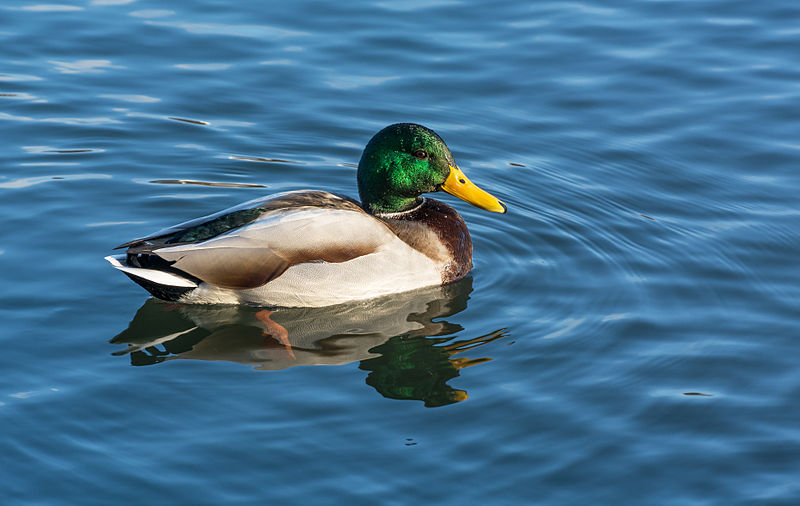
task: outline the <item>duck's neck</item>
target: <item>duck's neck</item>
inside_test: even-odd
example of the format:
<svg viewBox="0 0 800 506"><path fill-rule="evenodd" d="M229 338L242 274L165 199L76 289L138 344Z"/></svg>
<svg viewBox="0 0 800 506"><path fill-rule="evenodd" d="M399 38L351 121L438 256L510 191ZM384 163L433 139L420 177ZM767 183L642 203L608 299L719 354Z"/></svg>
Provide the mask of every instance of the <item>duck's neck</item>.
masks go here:
<svg viewBox="0 0 800 506"><path fill-rule="evenodd" d="M362 208L372 214L378 214L399 213L412 209L417 206L423 201L420 195L409 197L399 195L395 192L390 191L373 177L366 176L359 170L358 179L358 187Z"/></svg>
<svg viewBox="0 0 800 506"><path fill-rule="evenodd" d="M368 196L360 195L362 208L373 214L380 215L398 213L402 213L413 209L421 204L423 200L421 196L409 198L386 195L381 198L371 198Z"/></svg>

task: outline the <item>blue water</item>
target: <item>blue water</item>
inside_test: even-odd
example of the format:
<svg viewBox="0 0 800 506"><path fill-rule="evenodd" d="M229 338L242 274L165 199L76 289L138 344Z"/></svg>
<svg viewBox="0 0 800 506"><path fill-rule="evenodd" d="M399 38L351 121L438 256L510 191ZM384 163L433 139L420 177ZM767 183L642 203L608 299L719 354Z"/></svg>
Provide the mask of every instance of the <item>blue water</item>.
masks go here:
<svg viewBox="0 0 800 506"><path fill-rule="evenodd" d="M800 5L792 1L507 2L427 1L283 2L89 0L42 4L6 1L0 9L0 287L0 434L0 496L4 503L142 504L275 503L437 503L708 504L800 502L800 334L798 330L800 219L798 204L800 153ZM312 187L356 195L354 165L371 134L398 120L423 123L444 137L468 177L509 204L508 215L489 214L443 195L468 221L475 246L475 270L454 286L332 309L278 311L271 318L288 329L292 350L264 336L254 308L184 307L158 303L102 260L115 244L271 192Z"/></svg>

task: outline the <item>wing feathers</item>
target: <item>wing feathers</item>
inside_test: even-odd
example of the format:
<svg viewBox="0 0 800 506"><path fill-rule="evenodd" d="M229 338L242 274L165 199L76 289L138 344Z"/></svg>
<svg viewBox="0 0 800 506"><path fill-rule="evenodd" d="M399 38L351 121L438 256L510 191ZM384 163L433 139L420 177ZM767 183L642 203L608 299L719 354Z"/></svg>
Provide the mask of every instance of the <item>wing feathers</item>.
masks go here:
<svg viewBox="0 0 800 506"><path fill-rule="evenodd" d="M350 198L323 191L303 190L280 193L252 200L213 214L187 221L161 230L147 236L123 243L113 249L134 248L130 253L139 253L151 250L149 243L156 245L190 243L204 241L228 232L269 215L303 207L321 209L341 209L364 213L357 203Z"/></svg>
<svg viewBox="0 0 800 506"><path fill-rule="evenodd" d="M225 288L235 289L254 288L262 285L279 276L290 266L289 262L268 250L248 248L233 248L219 247L181 253L167 253L155 252L167 260L179 255L172 267L188 273L206 282Z"/></svg>
<svg viewBox="0 0 800 506"><path fill-rule="evenodd" d="M203 242L153 249L152 253L172 263L172 267L188 273L197 278L224 288L243 289L259 287L278 277L291 266L308 262L345 262L377 251L396 237L384 223L359 209L355 211L340 209L302 207L261 218L245 226Z"/></svg>

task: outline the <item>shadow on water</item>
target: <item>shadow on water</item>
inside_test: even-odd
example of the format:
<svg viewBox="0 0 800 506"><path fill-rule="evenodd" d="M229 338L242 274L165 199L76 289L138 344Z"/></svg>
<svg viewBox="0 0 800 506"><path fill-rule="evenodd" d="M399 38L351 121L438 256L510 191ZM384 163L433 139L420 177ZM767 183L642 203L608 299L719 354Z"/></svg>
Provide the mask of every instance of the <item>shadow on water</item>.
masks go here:
<svg viewBox="0 0 800 506"><path fill-rule="evenodd" d="M429 407L451 404L468 398L465 391L452 388L446 382L458 376L460 369L492 360L488 358L468 358L457 355L506 336L504 328L472 339L453 340L464 327L444 320L466 309L473 281L469 277L456 283L363 302L320 308L290 308L271 310L242 306L177 305L150 299L140 308L127 328L112 339L111 343L129 345L113 355L130 355L131 364L136 366L149 365L180 359L235 362L252 366L257 370L279 370L302 365L339 365L360 361L359 368L369 372L365 382L387 398L423 401Z"/></svg>

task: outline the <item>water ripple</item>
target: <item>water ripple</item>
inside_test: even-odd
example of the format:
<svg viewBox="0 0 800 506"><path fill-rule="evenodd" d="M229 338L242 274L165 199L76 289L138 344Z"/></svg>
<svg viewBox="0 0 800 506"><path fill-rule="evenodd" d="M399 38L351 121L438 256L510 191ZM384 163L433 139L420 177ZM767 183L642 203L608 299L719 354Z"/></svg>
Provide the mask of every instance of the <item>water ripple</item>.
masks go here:
<svg viewBox="0 0 800 506"><path fill-rule="evenodd" d="M22 122L30 122L51 123L67 125L87 125L96 126L114 124L122 123L118 120L106 117L52 117L38 118L14 115L7 113L0 112L0 120L10 120Z"/></svg>
<svg viewBox="0 0 800 506"><path fill-rule="evenodd" d="M139 10L129 13L130 16L140 18L151 19L163 17L168 17L174 15L176 11L161 9L146 9L144 10Z"/></svg>
<svg viewBox="0 0 800 506"><path fill-rule="evenodd" d="M33 75L20 74L16 74L0 73L0 82L16 82L37 81L41 81L43 78Z"/></svg>
<svg viewBox="0 0 800 506"><path fill-rule="evenodd" d="M174 28L178 28L194 34L213 35L222 35L234 37L243 37L270 40L286 38L307 36L311 35L305 32L289 30L265 25L231 25L215 23L196 23L177 21L173 22L169 21L151 21L149 20L144 23L153 26L157 26Z"/></svg>
<svg viewBox="0 0 800 506"><path fill-rule="evenodd" d="M36 4L34 5L30 5L19 7L3 7L3 9L12 10L17 10L29 12L44 12L48 13L57 12L64 12L83 11L84 7L62 4Z"/></svg>
<svg viewBox="0 0 800 506"><path fill-rule="evenodd" d="M0 189L19 189L26 188L48 182L67 180L74 181L78 180L99 179L109 179L113 176L105 174L68 174L64 175L58 175L42 176L23 178L0 182Z"/></svg>
<svg viewBox="0 0 800 506"><path fill-rule="evenodd" d="M110 60L104 60L79 60L68 62L51 60L48 62L54 66L56 71L66 74L95 73L103 72L110 69L121 69L126 67L112 64Z"/></svg>
<svg viewBox="0 0 800 506"><path fill-rule="evenodd" d="M135 94L103 94L98 96L102 98L107 98L126 102L135 103L152 103L159 102L162 100L158 98L145 95Z"/></svg>

